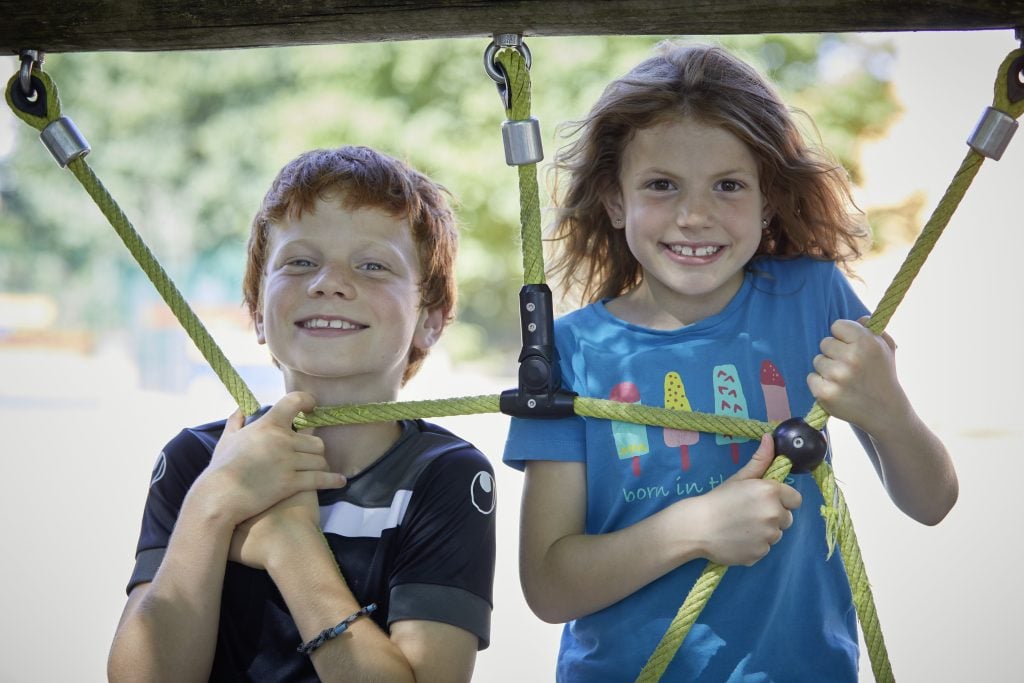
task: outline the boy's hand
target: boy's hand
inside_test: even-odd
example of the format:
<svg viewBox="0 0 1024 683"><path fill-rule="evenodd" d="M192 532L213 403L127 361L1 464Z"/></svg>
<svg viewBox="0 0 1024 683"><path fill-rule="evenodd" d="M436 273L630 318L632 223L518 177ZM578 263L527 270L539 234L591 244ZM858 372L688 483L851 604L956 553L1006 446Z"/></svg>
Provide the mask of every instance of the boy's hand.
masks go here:
<svg viewBox="0 0 1024 683"><path fill-rule="evenodd" d="M304 531L319 533L320 516L317 495L311 491L303 491L281 501L238 526L233 534L229 554L229 559L257 569L266 569L274 551L289 552L288 548L282 547L282 542L292 542L298 540Z"/></svg>
<svg viewBox="0 0 1024 683"><path fill-rule="evenodd" d="M876 425L889 423L904 413L907 400L897 377L895 366L895 343L888 334L876 335L863 325L868 319L863 317L859 323L848 320L837 320L831 327L832 336L825 338L820 345L821 353L813 359L814 372L807 377L808 387L816 399L830 414L853 424L870 433L875 433Z"/></svg>
<svg viewBox="0 0 1024 683"><path fill-rule="evenodd" d="M775 457L771 435L764 435L759 447L750 460L742 469L710 492L693 500L699 500L706 506L702 528L707 531L705 556L711 561L724 565L752 565L765 556L793 522L792 511L801 505L803 496L794 488L776 481L761 479Z"/></svg>
<svg viewBox="0 0 1024 683"><path fill-rule="evenodd" d="M324 456L324 445L319 437L292 431L292 422L299 412L312 410L316 404L310 393L292 392L283 397L261 418L247 425L241 413L237 412L228 419L222 436L215 449L210 464L197 481L204 483L203 487L231 524L236 525L258 514L280 501L301 491L341 487L347 482L342 475L330 472Z"/></svg>

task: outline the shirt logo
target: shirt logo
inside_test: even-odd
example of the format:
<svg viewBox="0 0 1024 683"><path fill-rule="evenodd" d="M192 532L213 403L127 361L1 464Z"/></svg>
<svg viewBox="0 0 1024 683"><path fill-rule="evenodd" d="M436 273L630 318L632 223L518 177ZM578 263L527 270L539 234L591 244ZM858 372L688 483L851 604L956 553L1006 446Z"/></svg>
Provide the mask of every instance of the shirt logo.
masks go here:
<svg viewBox="0 0 1024 683"><path fill-rule="evenodd" d="M154 466L150 486L151 487L161 480L166 471L166 458L165 453L161 451Z"/></svg>
<svg viewBox="0 0 1024 683"><path fill-rule="evenodd" d="M496 498L495 493L495 483L491 474L486 471L480 471L474 477L471 484L471 501L474 506L481 513L485 515L491 514L495 507Z"/></svg>

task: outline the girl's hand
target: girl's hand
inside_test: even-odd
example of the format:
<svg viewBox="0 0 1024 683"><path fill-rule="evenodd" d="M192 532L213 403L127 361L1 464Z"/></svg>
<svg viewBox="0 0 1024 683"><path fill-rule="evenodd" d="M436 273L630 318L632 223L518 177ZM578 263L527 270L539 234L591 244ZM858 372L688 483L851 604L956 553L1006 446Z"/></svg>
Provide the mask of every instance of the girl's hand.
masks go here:
<svg viewBox="0 0 1024 683"><path fill-rule="evenodd" d="M708 532L703 555L717 564L751 566L766 555L774 544L781 540L783 532L793 524L792 511L802 504L802 495L789 485L762 478L774 459L774 448L771 434L762 436L761 444L748 463L738 472L708 493L692 500L701 502L703 507L701 528Z"/></svg>
<svg viewBox="0 0 1024 683"><path fill-rule="evenodd" d="M813 359L814 372L807 376L808 386L815 399L832 415L853 424L874 435L878 425L890 424L906 412L908 401L897 377L895 365L895 343L888 334L876 335L863 325L868 319L863 317L860 322L839 319L831 327L832 336L825 338L820 345L821 353Z"/></svg>
<svg viewBox="0 0 1024 683"><path fill-rule="evenodd" d="M312 410L316 404L310 393L292 392L283 397L262 417L246 426L241 412L237 412L228 419L222 436L215 449L210 464L196 482L232 525L237 525L298 492L343 486L346 480L342 475L330 472L324 456L324 446L320 437L294 432L291 425L299 412Z"/></svg>

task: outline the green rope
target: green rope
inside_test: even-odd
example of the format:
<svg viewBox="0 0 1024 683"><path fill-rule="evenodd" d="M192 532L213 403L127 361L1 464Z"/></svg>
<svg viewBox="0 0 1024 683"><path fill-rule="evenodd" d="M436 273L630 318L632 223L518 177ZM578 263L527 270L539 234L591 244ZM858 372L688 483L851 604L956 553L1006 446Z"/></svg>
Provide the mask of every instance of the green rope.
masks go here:
<svg viewBox="0 0 1024 683"><path fill-rule="evenodd" d="M126 216L93 172L82 156L68 163L68 168L87 191L169 307L184 329L245 414L250 415L259 410L260 404L230 363ZM25 112L16 107L10 96L12 88L20 87L17 74L10 79L5 94L8 104L18 117L40 131L62 116L58 90L49 75L41 71L35 71L34 75L44 86L46 102L46 116L36 116Z"/></svg>
<svg viewBox="0 0 1024 683"><path fill-rule="evenodd" d="M524 284L545 284L545 279L540 212L539 187L537 176L537 164L518 165L520 197L520 215L524 278ZM531 86L529 74L524 55L516 48L501 48L495 58L504 68L508 78L510 108L506 110L508 119L514 121L530 119L531 100Z"/></svg>
<svg viewBox="0 0 1024 683"><path fill-rule="evenodd" d="M692 626L722 579L728 567L714 562L708 562L670 624L666 632L637 678L637 683L650 683L660 680ZM782 482L788 476L792 467L791 461L784 456L777 456L762 478Z"/></svg>
<svg viewBox="0 0 1024 683"><path fill-rule="evenodd" d="M826 519L827 526L830 518L834 518L839 544L840 552L848 578L854 602L876 683L891 683L895 678L888 658L877 612L860 549L842 490L836 484L832 469L826 466L816 468L812 473L822 492L825 503L822 507L822 514ZM831 557L834 539L827 538L828 556Z"/></svg>

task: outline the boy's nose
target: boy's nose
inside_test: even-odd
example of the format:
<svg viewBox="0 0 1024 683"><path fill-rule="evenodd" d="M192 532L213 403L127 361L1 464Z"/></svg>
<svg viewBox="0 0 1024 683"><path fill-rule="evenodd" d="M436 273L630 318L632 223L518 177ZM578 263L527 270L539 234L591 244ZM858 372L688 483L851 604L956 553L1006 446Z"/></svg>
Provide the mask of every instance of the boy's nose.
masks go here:
<svg viewBox="0 0 1024 683"><path fill-rule="evenodd" d="M355 294L355 289L350 280L341 268L323 267L310 284L309 292L310 296L339 296L343 298L352 298Z"/></svg>

